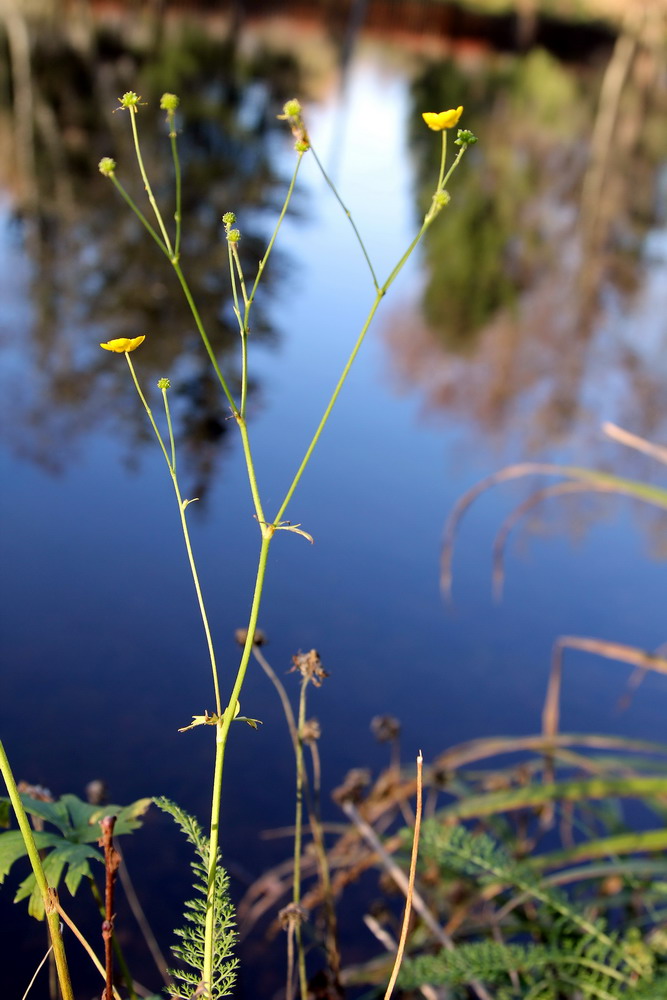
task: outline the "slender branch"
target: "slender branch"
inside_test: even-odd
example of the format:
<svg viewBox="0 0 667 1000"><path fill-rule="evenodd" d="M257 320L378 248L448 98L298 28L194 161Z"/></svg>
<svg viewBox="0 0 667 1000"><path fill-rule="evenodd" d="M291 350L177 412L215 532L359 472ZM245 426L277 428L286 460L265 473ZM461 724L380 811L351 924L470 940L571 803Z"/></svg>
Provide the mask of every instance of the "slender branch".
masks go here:
<svg viewBox="0 0 667 1000"><path fill-rule="evenodd" d="M247 303L247 311L251 307L258 287L287 211L293 194L298 174L304 153L299 150L294 171L290 183L286 197L277 222L263 258L260 260L257 273ZM247 314L245 320L247 326Z"/></svg>
<svg viewBox="0 0 667 1000"><path fill-rule="evenodd" d="M304 676L301 681L297 727L296 756L296 789L294 846L293 899L295 918L295 932L301 1000L307 1000L308 994L305 961L305 956L299 911L301 899L301 867L304 777L303 734L305 724L306 704L306 692L308 684L308 677Z"/></svg>
<svg viewBox="0 0 667 1000"><path fill-rule="evenodd" d="M39 973L44 965L47 961L52 952L53 946L50 945L45 954L39 963L23 995L22 1000L27 1000L28 995L34 984Z"/></svg>
<svg viewBox="0 0 667 1000"><path fill-rule="evenodd" d="M175 466L175 444L172 425L168 405L166 388L162 388L170 439L171 459L155 421L152 412L139 383L129 352L124 352L136 390L142 403L166 461L177 501L183 536L207 645L212 676L216 705L216 711L219 716L222 710L217 663L208 617L190 538L186 517L186 508L192 501L183 499L181 493Z"/></svg>
<svg viewBox="0 0 667 1000"><path fill-rule="evenodd" d="M235 400L223 375L212 347L199 312L184 274L177 259L172 259L171 262L187 301L198 331L220 384L234 414L238 412Z"/></svg>
<svg viewBox="0 0 667 1000"><path fill-rule="evenodd" d="M274 519L274 523L278 523L282 518L304 472L331 414L332 410L346 380L382 299L401 271L407 261L444 205L437 200L437 195L442 193L442 189L460 162L467 147L462 146L447 174L440 180L430 208L424 219L421 228L388 276L383 285L377 289L375 298L326 408L291 484Z"/></svg>
<svg viewBox="0 0 667 1000"><path fill-rule="evenodd" d="M402 927L394 965L388 986L386 990L384 1000L390 1000L400 969L406 944L413 899L417 859L421 825L423 786L423 757L420 750L417 759L417 789L413 841L409 873L408 886Z"/></svg>
<svg viewBox="0 0 667 1000"><path fill-rule="evenodd" d="M311 151L318 167L323 177L348 219L353 230L369 269L375 290L379 292L379 285L378 280L367 250L350 211L344 203L336 187L328 175L324 167L311 144Z"/></svg>
<svg viewBox="0 0 667 1000"><path fill-rule="evenodd" d="M115 878L120 859L113 845L113 833L116 817L112 815L104 817L100 822L102 833L100 844L104 851L105 875L105 914L102 929L102 933L105 949L105 989L102 1000L113 1000L113 958Z"/></svg>
<svg viewBox="0 0 667 1000"><path fill-rule="evenodd" d="M115 187L128 206L137 217L147 231L154 240L165 255L169 256L169 250L159 235L138 207L123 185L119 182L114 173L108 174Z"/></svg>
<svg viewBox="0 0 667 1000"><path fill-rule="evenodd" d="M58 979L63 1000L75 1000L71 983L57 909L57 889L49 887L28 817L22 802L2 741L0 741L0 768L25 846L26 850L44 906L51 941Z"/></svg>
<svg viewBox="0 0 667 1000"><path fill-rule="evenodd" d="M154 197L153 192L144 165L140 147L136 119L138 112L136 105L128 107L133 137L136 157L146 192L160 229L164 243L170 257L173 256L173 252L171 242L164 223L161 213Z"/></svg>
<svg viewBox="0 0 667 1000"><path fill-rule="evenodd" d="M210 831L210 849L204 947L204 959L203 980L207 987L211 985L214 958L213 947L215 913L214 908L215 875L218 861L219 833L222 785L225 751L229 733L253 648L265 577L268 555L272 533L267 533L262 535L255 585L246 638L239 666L228 704L216 726L216 750L212 796Z"/></svg>
<svg viewBox="0 0 667 1000"><path fill-rule="evenodd" d="M177 134L175 124L175 112L171 109L168 113L168 119L170 126L169 136L174 167L175 189L175 212L174 217L176 225L174 247L174 257L178 258L180 254L182 219L182 181L180 161L177 143Z"/></svg>
<svg viewBox="0 0 667 1000"><path fill-rule="evenodd" d="M59 901L56 901L55 906L59 915L75 936L86 952L103 979L105 978L105 968L99 960L92 947L72 920L63 909ZM118 991L114 986L113 991L114 1000L122 1000Z"/></svg>

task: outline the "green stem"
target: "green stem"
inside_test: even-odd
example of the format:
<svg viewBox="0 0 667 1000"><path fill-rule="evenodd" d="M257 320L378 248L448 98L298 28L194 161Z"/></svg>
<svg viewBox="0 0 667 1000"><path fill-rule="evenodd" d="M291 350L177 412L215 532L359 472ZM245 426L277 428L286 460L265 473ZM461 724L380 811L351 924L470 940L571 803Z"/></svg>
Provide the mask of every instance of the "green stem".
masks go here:
<svg viewBox="0 0 667 1000"><path fill-rule="evenodd" d="M227 706L216 726L216 748L212 797L210 832L210 846L207 903L205 927L203 981L209 988L212 981L214 954L214 941L215 915L214 908L215 874L218 863L219 833L224 756L230 728L233 720L253 647L264 583L269 549L273 532L266 532L262 538L253 597L246 638L238 670Z"/></svg>
<svg viewBox="0 0 667 1000"><path fill-rule="evenodd" d="M0 768L25 846L26 850L44 906L53 952L60 989L63 1000L74 1000L74 998L60 926L59 916L53 900L56 889L49 887L35 841L29 819L25 810L3 745L0 740Z"/></svg>
<svg viewBox="0 0 667 1000"><path fill-rule="evenodd" d="M176 477L176 461L175 440L167 392L166 388L162 388L162 392L168 429L171 451L171 461L169 464L170 472Z"/></svg>
<svg viewBox="0 0 667 1000"><path fill-rule="evenodd" d="M355 360L382 299L401 271L409 258L440 211L442 206L437 204L434 196L434 200L418 232L385 281L377 290L374 301L325 410L301 463L274 519L274 525L280 522L312 455ZM450 169L442 180L442 184L446 183L460 162L466 147L462 147ZM440 186L436 191L436 196L440 191Z"/></svg>
<svg viewBox="0 0 667 1000"><path fill-rule="evenodd" d="M248 479L255 508L255 515L259 523L263 535L271 531L271 527L266 522L266 521L260 497L247 427L247 423L244 417L237 415L237 423L241 437Z"/></svg>
<svg viewBox="0 0 667 1000"><path fill-rule="evenodd" d="M168 114L168 119L170 127L169 137L171 146L175 180L175 212L174 217L176 225L174 248L174 257L178 258L180 254L181 233L182 221L182 182L180 160L178 153L177 140L177 134L175 126L175 113L171 110Z"/></svg>
<svg viewBox="0 0 667 1000"><path fill-rule="evenodd" d="M242 357L241 391L240 416L245 419L247 400L248 370L248 361L247 342L249 309L247 292L236 244L228 240L228 253L231 284L235 315L237 319L241 341ZM244 305L244 312L242 318L237 289L237 273L241 288Z"/></svg>
<svg viewBox="0 0 667 1000"><path fill-rule="evenodd" d="M267 263L290 203L295 186L299 170L304 153L299 151L297 158L296 164L282 209L263 258L259 261L258 271L247 302L246 313L244 323L247 327L248 314Z"/></svg>
<svg viewBox="0 0 667 1000"><path fill-rule="evenodd" d="M205 330L202 320L186 279L177 259L170 259L176 273L189 306L198 331L203 342L224 393L234 414L238 414L238 408L220 368Z"/></svg>
<svg viewBox="0 0 667 1000"><path fill-rule="evenodd" d="M132 211L134 213L165 255L169 256L169 251L157 232L151 225L129 194L118 180L114 174L110 174L110 178L116 189Z"/></svg>
<svg viewBox="0 0 667 1000"><path fill-rule="evenodd" d="M315 151L311 144L311 151L318 167L325 181L343 210L351 225L371 274L372 280L376 291L379 291L379 285L377 277L366 248L361 236L350 212L340 196L336 187L329 177Z"/></svg>
<svg viewBox="0 0 667 1000"><path fill-rule="evenodd" d="M129 352L124 352L136 390L142 403L166 461L170 474L177 501L185 545L194 585L206 640L212 675L217 714L221 714L222 706L219 685L218 671L214 647L204 600L191 543L185 512L188 504L195 501L183 500L175 468L175 443L166 394L166 389L162 389L169 431L172 458L171 462L168 452L138 380Z"/></svg>
<svg viewBox="0 0 667 1000"><path fill-rule="evenodd" d="M448 133L447 130L443 130L442 133L441 160L438 178L437 190L440 191L443 186L447 151L447 137Z"/></svg>
<svg viewBox="0 0 667 1000"><path fill-rule="evenodd" d="M128 108L134 141L135 153L146 192L160 229L165 246L170 256L173 256L173 252L170 239L165 226L162 216L155 199L152 190L144 165L140 147L137 127L136 122L136 116L138 112L136 106L132 106Z"/></svg>
<svg viewBox="0 0 667 1000"><path fill-rule="evenodd" d="M301 1000L307 1000L308 994L304 951L301 924L298 908L301 897L301 864L303 809L304 775L303 740L303 732L305 723L307 676L301 681L297 729L296 754L296 794L295 817L293 894L295 931Z"/></svg>
<svg viewBox="0 0 667 1000"><path fill-rule="evenodd" d="M273 523L276 524L280 522L306 468L327 422L365 337L377 309L384 294L384 289L380 288L377 293L372 306L355 344L349 356L344 368L306 452L280 507L274 518Z"/></svg>

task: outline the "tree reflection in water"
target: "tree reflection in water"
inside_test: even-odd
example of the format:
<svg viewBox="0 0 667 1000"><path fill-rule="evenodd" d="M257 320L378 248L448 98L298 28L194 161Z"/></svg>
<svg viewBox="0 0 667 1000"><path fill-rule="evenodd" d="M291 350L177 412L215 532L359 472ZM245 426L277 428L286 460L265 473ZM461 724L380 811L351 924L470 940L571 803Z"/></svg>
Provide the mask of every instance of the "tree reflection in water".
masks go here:
<svg viewBox="0 0 667 1000"><path fill-rule="evenodd" d="M285 99L300 88L298 65L290 57L275 58L259 51L251 59L240 54L233 35L223 43L189 21L176 36L166 35L141 49L138 38L88 26L83 43L71 33L33 25L31 72L13 106L33 108L33 132L16 128L7 102L0 110L0 134L7 140L0 172L12 192L15 251L25 255L30 316L20 339L28 346L21 382L3 403L13 446L21 453L55 470L67 463L80 437L111 418L127 439L128 453L147 438L144 416L137 407L132 386L121 366L110 366L97 345L103 340L147 334L142 354L149 370L171 376L176 398L177 430L194 493L202 498L211 482L227 426L227 415L186 302L176 286L169 265L96 168L101 155L112 155L118 164L118 176L143 208L142 192L126 119L113 113L119 94L136 89L146 103L141 116L143 157L157 197L168 219L173 213L173 165L159 98L166 88L180 94L182 131L179 140L184 175L182 264L210 338L227 372L235 369L238 332L231 309L227 254L220 218L225 211L236 209L243 232L240 251L247 274L253 274L283 195L285 179L277 173L274 134L281 128L275 117ZM271 338L264 303L282 269L279 249L266 275L254 310L253 338ZM13 175L12 164L19 162L25 171Z"/></svg>
<svg viewBox="0 0 667 1000"><path fill-rule="evenodd" d="M664 431L667 399L661 356L667 331L663 311L654 310L656 266L665 274L666 259L649 261L645 252L665 218L658 214L659 182L667 154L667 137L662 127L667 101L659 70L664 63L664 41L648 15L620 36L610 55L602 53L590 67L567 66L538 49L521 58L490 59L466 72L454 61L429 65L413 82L413 122L420 108L464 104L467 125L481 137L473 152L476 169L467 172L448 209L448 224L426 235L423 300L394 314L388 335L397 368L408 384L418 383L430 410L457 411L498 442L512 436L516 445L533 450L557 445L590 422L612 419L647 437ZM419 177L426 177L433 165L423 137L415 130ZM425 187L421 186L420 212L425 209Z"/></svg>

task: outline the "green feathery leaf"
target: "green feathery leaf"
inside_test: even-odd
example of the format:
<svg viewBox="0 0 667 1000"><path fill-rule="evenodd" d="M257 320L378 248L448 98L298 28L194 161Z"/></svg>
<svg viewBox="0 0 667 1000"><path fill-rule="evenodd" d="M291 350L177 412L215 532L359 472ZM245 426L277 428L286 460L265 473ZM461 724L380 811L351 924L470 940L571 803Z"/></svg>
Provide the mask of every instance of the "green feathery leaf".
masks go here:
<svg viewBox="0 0 667 1000"><path fill-rule="evenodd" d="M201 986L204 966L204 943L208 873L210 857L210 843L196 820L174 803L163 797L155 800L157 806L173 818L195 850L197 857L191 864L194 874L193 890L197 893L195 898L186 902L184 911L185 925L174 932L181 940L171 948L173 953L187 968L170 969L170 973L179 986L183 997L187 1000L195 995ZM229 877L219 863L216 868L214 903L215 910L214 927L214 954L213 975L209 993L211 1000L215 1000L230 995L235 982L238 959L233 956L233 950L237 937L234 908L229 896Z"/></svg>

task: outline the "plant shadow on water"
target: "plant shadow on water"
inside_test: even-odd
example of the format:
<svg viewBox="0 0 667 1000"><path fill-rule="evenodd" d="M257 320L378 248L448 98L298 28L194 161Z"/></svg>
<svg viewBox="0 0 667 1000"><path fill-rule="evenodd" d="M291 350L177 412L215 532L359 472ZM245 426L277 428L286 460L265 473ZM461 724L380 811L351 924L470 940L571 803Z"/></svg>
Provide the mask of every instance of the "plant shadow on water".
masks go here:
<svg viewBox="0 0 667 1000"><path fill-rule="evenodd" d="M334 461L303 488L297 516L316 535L318 568L294 538L277 551L264 619L279 673L299 648L321 647L333 681L317 699L328 787L360 760L376 769L384 760L365 733L370 718L386 708L403 719L403 747L423 745L431 761L449 744L478 735L532 731L545 684L550 641L559 631L590 632L651 646L662 639L652 596L661 576L647 566L644 586L608 593L606 580L638 559L633 523L623 521L616 560L609 539L592 531L580 580L555 549L537 585L535 567L521 568L500 612L475 597L489 545L488 529L462 570L460 607L446 619L437 592L437 537L446 510L470 483L524 447L562 453L565 443L582 448L582 410L625 423L632 398L634 431L654 435L664 422L664 376L657 363L663 330L635 344L628 333L645 303L652 262L641 258L648 228L660 232L661 219L651 216L654 178L666 151L654 119L665 96L651 90L642 143L625 127L607 178L612 193L601 205L631 206L625 215L595 220L592 236L577 229L585 151L605 60L569 69L542 51L514 61L490 52L470 70L455 59L428 61L369 46L351 66L346 110L297 53L222 43L194 26L152 61L124 50L108 27L99 43L100 61L40 60L35 87L39 107L56 115L55 145L40 131L33 190L7 227L5 257L16 258L23 305L5 273L6 301L15 304L1 335L12 378L2 404L13 538L5 538L7 645L1 728L20 774L64 793L103 773L120 802L158 791L205 815L208 758L198 731L175 739L175 730L205 706L195 610L173 535L173 514L146 426L127 376L101 356L97 343L149 331L141 366L172 378L177 437L182 443L188 493L206 504L192 521L195 545L213 557L203 570L230 660L233 630L246 616L249 570L228 576L221 561L248 562L254 524L228 422L188 313L168 288L167 268L133 219L117 205L95 167L101 153L129 160L126 134L112 108L127 85L155 106L164 88L181 93L187 270L219 355L234 372L237 340L225 273L222 212L244 208L242 257L249 270L262 253L291 167L274 116L285 98L312 89L322 99L312 118L327 144L348 115L346 152L337 151L341 187L381 241L422 213L431 151L416 133L407 140L384 136L429 107L465 105L470 125L482 138L441 229L433 232L383 322L389 360L372 344L325 443ZM309 258L315 219L331 223L325 192L310 176L268 275L253 325L258 364L249 402L261 450L270 455L288 427L306 435L338 361L337 342L357 314L359 260L342 264L331 316L320 315L332 285L332 251L343 243L342 228L326 239L320 266ZM283 858L279 841L256 842L257 829L292 824L293 763L275 699L259 671L251 678L242 706L265 722L263 733L242 732L230 752L225 857L239 884ZM145 828L125 849L160 940L166 947L188 889L181 845L162 817L150 814ZM594 668L567 705L568 727L597 728L612 713L619 688L597 699L606 676ZM658 682L648 681L627 726L658 739L662 729ZM147 130L145 156L158 196L167 180L160 137ZM3 912L34 959L42 945L3 892ZM352 165L373 178L386 202L376 211L355 193ZM446 458L436 419L420 427L420 406L451 419ZM409 391L401 400L377 377L384 365ZM385 144L384 155L365 165L363 133ZM646 79L643 89L623 91L630 113L647 98ZM398 107L380 121L381 102L388 89ZM573 593L601 588L601 607ZM117 919L133 957L128 914ZM325 799L325 817L339 823L342 813ZM223 532L210 526L217 509L226 512ZM579 525L592 515L583 505L570 514ZM354 105L366 103L369 119L354 118ZM284 486L270 469L269 486L279 495ZM310 359L330 370L306 375ZM483 528L499 523L495 506ZM393 179L389 143L400 173ZM563 591L550 592L563 570ZM99 989L92 975L80 988ZM582 258L594 272L581 278Z"/></svg>

